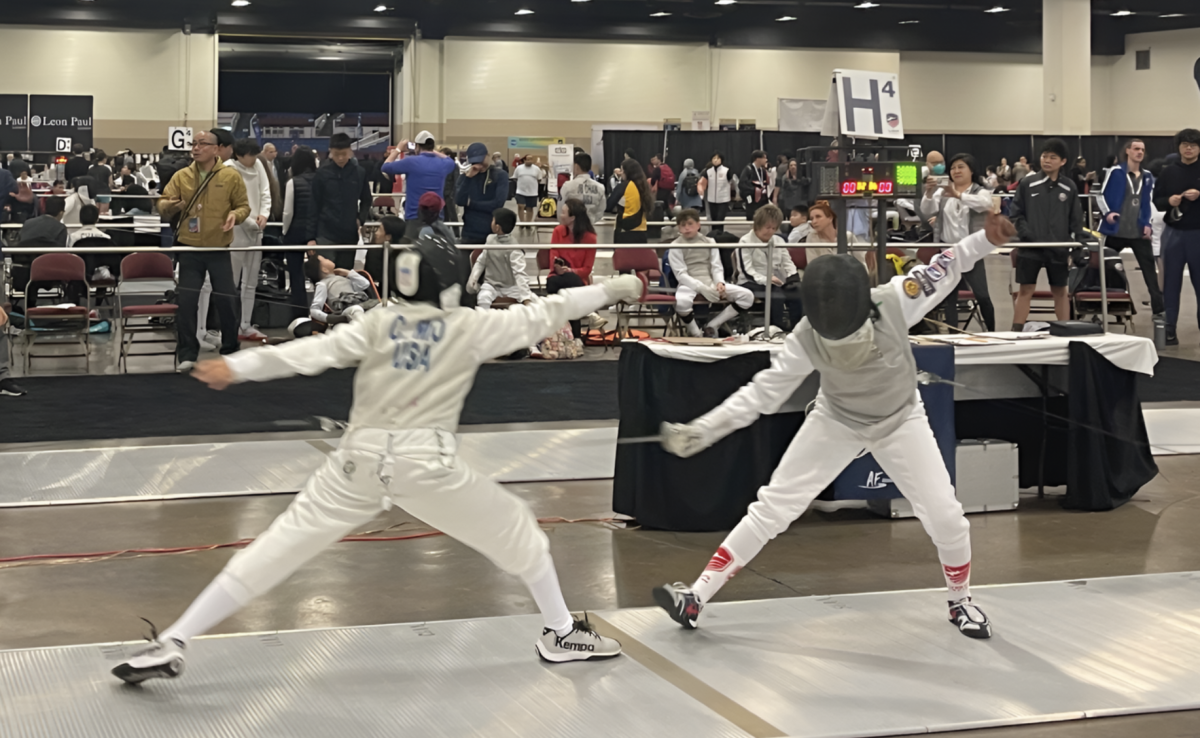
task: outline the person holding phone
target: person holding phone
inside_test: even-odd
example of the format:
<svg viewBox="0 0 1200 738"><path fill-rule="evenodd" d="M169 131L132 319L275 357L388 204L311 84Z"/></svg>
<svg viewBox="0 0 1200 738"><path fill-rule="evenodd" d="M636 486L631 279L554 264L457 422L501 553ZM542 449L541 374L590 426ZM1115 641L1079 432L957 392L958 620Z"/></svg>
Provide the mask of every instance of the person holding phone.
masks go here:
<svg viewBox="0 0 1200 738"><path fill-rule="evenodd" d="M596 255L597 236L587 208L581 199L570 198L566 200L558 211L559 225L553 230L551 243L560 247L551 249L549 255L551 273L546 282L548 294L553 295L564 289L589 285ZM588 316L592 330L600 330L608 321L595 313ZM582 338L582 321L570 321L574 338ZM561 248L571 246L591 246L591 248Z"/></svg>

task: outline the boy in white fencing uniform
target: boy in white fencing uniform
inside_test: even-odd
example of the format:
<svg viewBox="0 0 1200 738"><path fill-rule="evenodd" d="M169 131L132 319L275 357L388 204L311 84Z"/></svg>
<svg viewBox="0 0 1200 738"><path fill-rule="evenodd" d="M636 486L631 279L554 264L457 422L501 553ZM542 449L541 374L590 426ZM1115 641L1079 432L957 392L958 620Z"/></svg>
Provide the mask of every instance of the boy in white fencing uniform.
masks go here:
<svg viewBox="0 0 1200 738"><path fill-rule="evenodd" d="M700 234L700 215L695 209L684 209L675 219L680 236L671 245L690 245L713 244L713 248L670 248L668 259L672 271L679 283L676 293L675 309L689 334L695 337L704 335L715 337L720 326L741 312L745 312L753 305L754 295L748 290L734 284L726 284L723 266L714 241ZM701 295L713 304L724 301L733 303L712 319L702 331L694 319L693 306L696 295Z"/></svg>
<svg viewBox="0 0 1200 738"><path fill-rule="evenodd" d="M917 370L906 332L957 287L962 273L1017 234L1012 224L1002 216L990 214L985 228L912 271L872 290L862 265L850 255L823 255L809 264L801 287L806 314L767 369L714 410L687 424L663 424L664 448L680 457L692 456L765 414L775 414L811 372L820 371L821 385L815 403L766 486L693 585L669 584L654 590L656 602L685 628L694 628L704 604L768 542L790 525L854 458L869 451L907 499L937 547L949 593L950 621L971 638L989 638L992 630L986 615L971 602L969 589L970 557L969 525L953 488L917 390Z"/></svg>
<svg viewBox="0 0 1200 738"><path fill-rule="evenodd" d="M484 249L473 266L467 285L467 292L477 293L477 310L489 310L497 297L509 297L527 305L533 298L525 271L525 254L512 236L517 220L516 214L505 208L499 208L493 212L492 233L487 239L486 244L513 245L512 250L494 249Z"/></svg>
<svg viewBox="0 0 1200 738"><path fill-rule="evenodd" d="M193 375L217 390L242 381L265 381L299 374L314 375L335 367L358 366L350 421L339 447L311 477L290 506L254 543L238 553L181 617L144 651L113 669L113 674L130 683L181 674L187 644L290 576L315 555L394 504L485 555L506 572L521 577L545 617L545 629L534 645L543 659L558 662L617 656L621 645L592 631L586 623L572 620L561 593L545 535L527 504L488 479L477 476L456 454L455 428L480 363L534 343L569 321L622 300L635 300L643 294L640 280L633 276L618 277L601 285L565 290L532 306L485 312L460 308L456 248L441 238L424 236L415 247L396 256L397 289L407 302L371 310L359 319L321 335L200 363Z"/></svg>

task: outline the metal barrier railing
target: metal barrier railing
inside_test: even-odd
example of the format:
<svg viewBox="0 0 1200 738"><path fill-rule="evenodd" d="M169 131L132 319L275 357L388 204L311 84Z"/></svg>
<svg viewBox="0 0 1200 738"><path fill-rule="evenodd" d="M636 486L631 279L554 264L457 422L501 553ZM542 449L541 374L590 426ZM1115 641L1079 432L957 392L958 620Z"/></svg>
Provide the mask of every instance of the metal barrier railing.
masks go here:
<svg viewBox="0 0 1200 738"><path fill-rule="evenodd" d="M1070 242L1013 242L1012 246L1022 248L1088 248L1090 254L1094 248L1099 251L1102 328L1107 334L1109 309L1105 263L1102 244ZM84 247L68 249L71 253L123 254L152 251L170 253L212 252L214 247L173 246L165 247L130 246ZM378 244L327 245L322 244L320 250L351 250L382 251L382 286L384 296L389 295L390 272L389 259L390 251L411 248L411 244L397 244L387 248ZM6 277L11 265L10 254L30 254L61 253L63 249L48 245L4 248ZM315 248L308 245L295 246L247 247L226 247L226 252L253 252L257 251L306 252ZM461 250L513 250L513 244L455 244ZM770 326L772 284L770 279L766 281L764 297L764 326ZM767 265L773 264L775 244L773 239L765 245L737 244L737 248L767 249ZM649 244L604 244L604 250L644 249L653 247ZM656 244L670 248L713 248L715 244ZM833 243L805 244L789 244L787 248L830 248ZM514 248L540 250L553 248L558 245L536 245L518 244ZM917 246L917 242L893 242L888 248L912 248ZM861 248L851 248L857 251L873 251L876 246L868 245ZM927 244L931 246L947 246L953 244Z"/></svg>

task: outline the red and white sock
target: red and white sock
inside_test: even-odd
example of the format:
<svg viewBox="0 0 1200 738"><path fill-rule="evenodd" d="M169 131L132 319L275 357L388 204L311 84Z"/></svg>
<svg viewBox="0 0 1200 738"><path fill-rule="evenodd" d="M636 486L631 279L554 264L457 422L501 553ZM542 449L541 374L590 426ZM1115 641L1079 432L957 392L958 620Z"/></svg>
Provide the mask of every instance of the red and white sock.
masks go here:
<svg viewBox="0 0 1200 738"><path fill-rule="evenodd" d="M948 565L943 562L943 572L946 580L948 592L948 600L952 603L969 598L970 594L969 585L971 564L969 560L960 565Z"/></svg>
<svg viewBox="0 0 1200 738"><path fill-rule="evenodd" d="M740 571L745 562L739 559L726 545L722 545L715 553L701 575L692 586L692 590L703 604L708 602L725 583Z"/></svg>

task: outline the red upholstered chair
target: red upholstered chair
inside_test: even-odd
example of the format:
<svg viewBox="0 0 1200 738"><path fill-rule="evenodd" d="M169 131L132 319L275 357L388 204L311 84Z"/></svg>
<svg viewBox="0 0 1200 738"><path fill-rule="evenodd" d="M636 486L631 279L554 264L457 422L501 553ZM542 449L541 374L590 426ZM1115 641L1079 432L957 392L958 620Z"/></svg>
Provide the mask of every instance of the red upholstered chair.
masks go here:
<svg viewBox="0 0 1200 738"><path fill-rule="evenodd" d="M613 269L619 273L634 273L643 281L643 293L637 304L630 305L622 303L617 304L617 330L619 336L626 336L632 327L650 327L660 322L666 335L681 328L674 310L675 295L650 292L650 279L661 275L658 257L654 250L649 248L636 248L632 249L618 248L613 251ZM633 326L633 321L638 321L637 326Z"/></svg>
<svg viewBox="0 0 1200 738"><path fill-rule="evenodd" d="M178 338L176 324L173 319L171 329L152 322L154 318L175 317L179 307L174 304L161 304L125 306L122 302L122 297L130 283L154 281L175 283L174 267L170 257L163 253L140 252L126 256L121 263L121 277L117 292L117 307L119 318L119 338L120 344L119 365L122 371L127 371L127 359L132 356L162 356L169 355L176 357ZM170 351L141 352L135 353L130 350L135 343L170 346ZM138 340L137 335L152 334L147 339ZM158 334L170 331L170 335L165 338Z"/></svg>
<svg viewBox="0 0 1200 738"><path fill-rule="evenodd" d="M90 296L85 264L80 256L67 253L55 253L38 256L31 265L26 300L26 324L22 334L26 344L25 367L27 374L34 358L85 358L85 369L90 370ZM69 293L81 294L86 304L70 307L30 307L36 300L37 289L42 289L46 285L59 289L64 300ZM61 343L60 338L70 338L80 343L82 354L33 354L33 346L40 341L46 343Z"/></svg>
<svg viewBox="0 0 1200 738"><path fill-rule="evenodd" d="M803 271L807 266L807 249L805 248L791 247L788 250L793 262L798 270Z"/></svg>
<svg viewBox="0 0 1200 738"><path fill-rule="evenodd" d="M548 278L550 269L549 256L549 250L543 249L538 249L536 253L537 281L539 289L544 289L543 276L543 272L546 272Z"/></svg>

